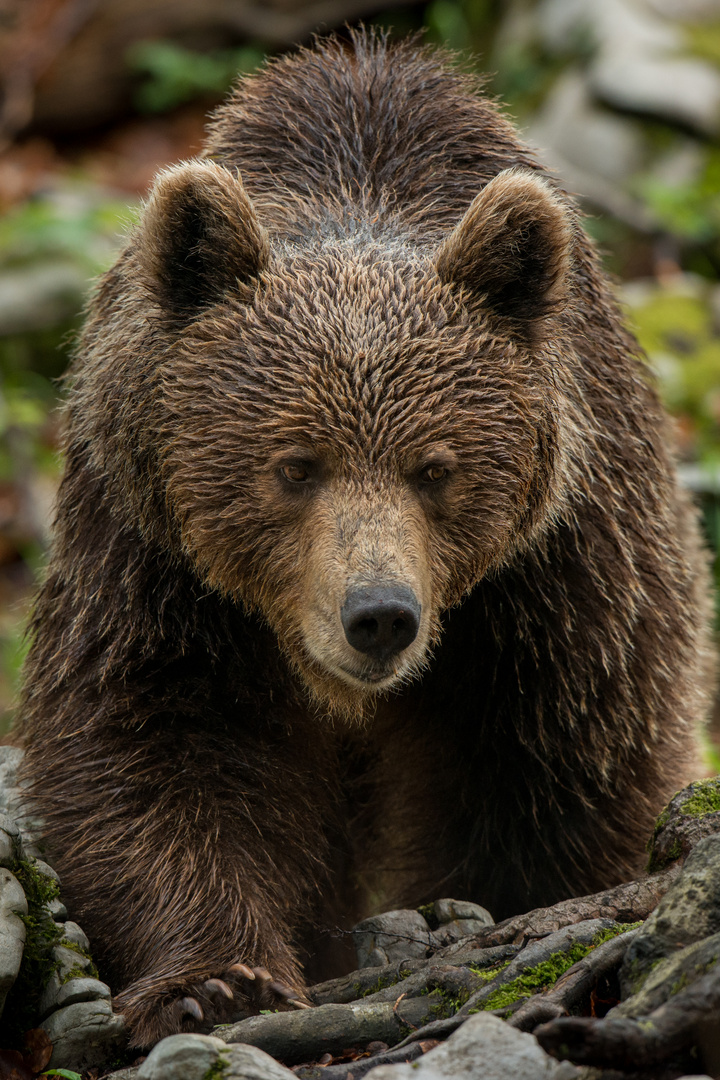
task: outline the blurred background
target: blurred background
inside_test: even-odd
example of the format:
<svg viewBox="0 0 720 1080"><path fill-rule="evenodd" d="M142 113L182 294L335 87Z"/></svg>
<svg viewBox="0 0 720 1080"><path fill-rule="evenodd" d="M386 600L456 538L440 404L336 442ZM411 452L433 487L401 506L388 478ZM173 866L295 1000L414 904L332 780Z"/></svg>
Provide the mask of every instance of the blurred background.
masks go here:
<svg viewBox="0 0 720 1080"><path fill-rule="evenodd" d="M360 20L385 27L396 36L423 29L427 41L449 45L486 75L487 90L498 97L543 160L579 197L623 302L659 380L662 394L677 423L682 477L701 502L707 536L715 554L715 587L720 587L720 175L720 0L436 0L385 5L374 0L0 0L0 735L10 727L29 602L44 567L54 491L59 477L57 382L67 365L89 282L111 262L156 170L201 149L206 114L220 101L239 72L252 71L272 54ZM720 772L720 709L706 745L707 771Z"/></svg>

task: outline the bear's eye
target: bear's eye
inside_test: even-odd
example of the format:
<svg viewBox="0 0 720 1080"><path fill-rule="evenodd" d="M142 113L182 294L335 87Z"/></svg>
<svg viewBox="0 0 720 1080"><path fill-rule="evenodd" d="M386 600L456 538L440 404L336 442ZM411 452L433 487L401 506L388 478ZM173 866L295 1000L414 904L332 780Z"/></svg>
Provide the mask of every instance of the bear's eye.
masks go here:
<svg viewBox="0 0 720 1080"><path fill-rule="evenodd" d="M289 463L282 466L280 470L281 474L286 481L295 484L300 484L308 482L311 478L311 473L309 468L305 463L298 462L296 463Z"/></svg>
<svg viewBox="0 0 720 1080"><path fill-rule="evenodd" d="M422 469L419 474L420 482L424 484L436 484L445 479L448 474L448 470L445 466L438 464L429 464Z"/></svg>

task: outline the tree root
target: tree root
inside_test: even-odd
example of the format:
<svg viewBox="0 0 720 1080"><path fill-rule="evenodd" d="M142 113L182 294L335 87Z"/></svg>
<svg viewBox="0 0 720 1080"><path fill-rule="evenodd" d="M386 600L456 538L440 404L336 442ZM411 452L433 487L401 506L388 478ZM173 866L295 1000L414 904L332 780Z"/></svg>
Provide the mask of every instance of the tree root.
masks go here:
<svg viewBox="0 0 720 1080"><path fill-rule="evenodd" d="M555 1019L538 1027L534 1033L541 1046L553 1056L580 1064L627 1069L644 1069L663 1062L699 1043L705 1058L709 1056L718 1061L717 1016L720 1006L720 971L714 969L674 995L647 1016L634 1019L610 1016L600 1019L589 1017L566 1017Z"/></svg>

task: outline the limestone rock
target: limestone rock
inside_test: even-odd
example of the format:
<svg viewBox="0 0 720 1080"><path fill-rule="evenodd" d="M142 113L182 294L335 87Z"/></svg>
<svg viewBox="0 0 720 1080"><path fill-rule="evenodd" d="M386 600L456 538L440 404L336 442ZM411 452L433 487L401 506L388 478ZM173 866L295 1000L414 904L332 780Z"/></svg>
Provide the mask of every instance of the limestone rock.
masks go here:
<svg viewBox="0 0 720 1080"><path fill-rule="evenodd" d="M53 1045L53 1051L49 1066L54 1069L63 1068L79 1071L103 1065L124 1049L126 1041L124 1017L113 1013L108 1001L97 1000L70 1004L56 1011L39 1025L47 1032Z"/></svg>
<svg viewBox="0 0 720 1080"><path fill-rule="evenodd" d="M262 1050L250 1045L228 1045L218 1038L192 1034L181 1034L167 1037L157 1044L137 1071L127 1071L129 1077L136 1076L138 1080L204 1080L213 1069L224 1080L292 1080L294 1074ZM111 1074L122 1080L126 1079L119 1074Z"/></svg>
<svg viewBox="0 0 720 1080"><path fill-rule="evenodd" d="M583 171L614 184L623 184L636 173L642 162L642 136L638 123L600 108L593 101L585 79L580 71L572 70L559 77L533 121L528 132L529 141L538 146L540 159L549 167L564 171L568 163Z"/></svg>
<svg viewBox="0 0 720 1080"><path fill-rule="evenodd" d="M152 1050L140 1067L137 1076L138 1080L202 1080L211 1068L216 1065L221 1054L227 1061L228 1047L221 1039L211 1036L192 1034L179 1034L164 1038ZM223 1071L223 1080L227 1074Z"/></svg>
<svg viewBox="0 0 720 1080"><path fill-rule="evenodd" d="M4 1006L6 997L17 977L20 967L27 929L19 915L27 915L28 907L24 892L20 884L13 874L6 867L0 867L0 1014Z"/></svg>
<svg viewBox="0 0 720 1080"><path fill-rule="evenodd" d="M39 1003L39 1017L42 1021L52 1012L67 1005L88 1001L111 1001L111 993L109 987L98 979L90 977L86 978L76 977L61 983L55 973L46 985Z"/></svg>
<svg viewBox="0 0 720 1080"><path fill-rule="evenodd" d="M646 1017L679 991L703 976L720 961L720 932L688 946L656 964L649 973L640 976L641 987L609 1012L607 1016L639 1018ZM629 987L631 976L625 971L625 987ZM630 964L629 971L633 970Z"/></svg>
<svg viewBox="0 0 720 1080"><path fill-rule="evenodd" d="M660 961L672 956L685 947L720 932L720 832L701 840L688 856L680 874L628 948L620 973L620 981L623 1000L638 991L647 976Z"/></svg>
<svg viewBox="0 0 720 1080"><path fill-rule="evenodd" d="M258 1048L241 1044L229 1046L229 1064L227 1070L223 1075L223 1080L294 1080L295 1074L280 1064L273 1058Z"/></svg>
<svg viewBox="0 0 720 1080"><path fill-rule="evenodd" d="M17 773L18 768L23 756L23 750L18 747L8 746L0 746L0 812L9 816L12 820L16 819L21 808L20 791Z"/></svg>
<svg viewBox="0 0 720 1080"><path fill-rule="evenodd" d="M677 859L684 858L705 837L720 832L720 776L694 782L676 794L659 816L650 846L649 872L660 871Z"/></svg>
<svg viewBox="0 0 720 1080"><path fill-rule="evenodd" d="M366 919L353 928L353 933L359 968L384 966L388 963L410 958L425 957L432 942L429 926L424 917L414 910L408 909L388 912Z"/></svg>
<svg viewBox="0 0 720 1080"><path fill-rule="evenodd" d="M484 927L494 925L494 919L488 910L480 905L467 901L461 901L448 898L442 898L434 902L433 907L434 914L438 921L442 925L457 921L467 921L478 922Z"/></svg>
<svg viewBox="0 0 720 1080"><path fill-rule="evenodd" d="M410 1064L378 1066L367 1073L364 1080L456 1080L461 1077L465 1080L571 1080L579 1075L579 1070L566 1062L560 1063L545 1053L532 1035L519 1032L498 1018L486 1013L481 1013L470 1018L444 1043Z"/></svg>
<svg viewBox="0 0 720 1080"><path fill-rule="evenodd" d="M21 833L16 823L8 816L0 813L0 866L12 870L16 863L24 857Z"/></svg>
<svg viewBox="0 0 720 1080"><path fill-rule="evenodd" d="M84 932L78 924L72 921L66 921L63 928L63 940L67 941L78 946L84 950L89 951L90 947L89 941Z"/></svg>

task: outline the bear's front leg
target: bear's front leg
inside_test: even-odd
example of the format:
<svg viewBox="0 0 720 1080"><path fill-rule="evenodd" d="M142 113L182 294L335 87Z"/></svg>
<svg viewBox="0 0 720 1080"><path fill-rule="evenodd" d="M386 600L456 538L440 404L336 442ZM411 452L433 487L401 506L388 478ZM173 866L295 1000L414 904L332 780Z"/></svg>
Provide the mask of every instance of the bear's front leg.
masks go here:
<svg viewBox="0 0 720 1080"><path fill-rule="evenodd" d="M25 769L43 780L35 785L35 804L45 818L49 850L60 875L67 906L87 932L102 975L111 983L117 1008L127 1017L132 1046L147 1047L165 1035L210 1024L264 1007L287 1007L303 998L303 978L290 940L299 922L307 919L314 892L322 882L326 843L323 836L333 805L314 757L319 740L285 723L265 733L219 723L210 729L197 718L165 719L132 726L103 721L71 736L29 745Z"/></svg>

